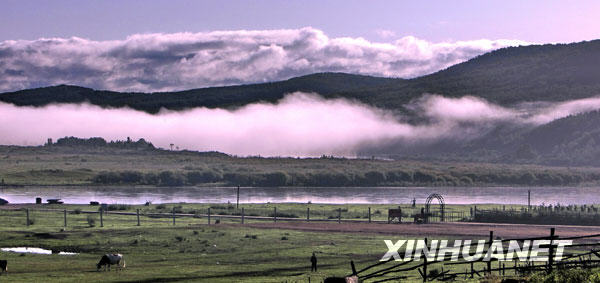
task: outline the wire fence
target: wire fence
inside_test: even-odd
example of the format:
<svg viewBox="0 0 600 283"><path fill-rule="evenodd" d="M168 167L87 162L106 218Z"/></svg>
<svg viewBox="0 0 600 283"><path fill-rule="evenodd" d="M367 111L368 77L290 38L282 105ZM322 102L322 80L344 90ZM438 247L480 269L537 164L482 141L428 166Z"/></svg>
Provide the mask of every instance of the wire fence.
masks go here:
<svg viewBox="0 0 600 283"><path fill-rule="evenodd" d="M223 222L242 223L259 221L264 222L292 221L344 223L391 223L414 222L418 214L409 209L404 209L400 216L392 219L389 211L368 207L362 211L343 208L315 208L307 207L305 211L294 208L281 209L276 206L268 208L245 207L233 209L231 205L220 205L216 204L204 209L187 209L174 205L170 209L165 206L158 210L143 209L132 209L128 205L92 206L86 209L73 209L36 207L20 208L5 208L0 210L0 215L2 222L12 226L102 227L107 225L128 226L154 225L165 224L178 225L178 223L187 224L211 224ZM439 212L433 212L428 215L431 222L442 221L470 221L469 215L463 211L454 212L446 212L444 217L440 216Z"/></svg>

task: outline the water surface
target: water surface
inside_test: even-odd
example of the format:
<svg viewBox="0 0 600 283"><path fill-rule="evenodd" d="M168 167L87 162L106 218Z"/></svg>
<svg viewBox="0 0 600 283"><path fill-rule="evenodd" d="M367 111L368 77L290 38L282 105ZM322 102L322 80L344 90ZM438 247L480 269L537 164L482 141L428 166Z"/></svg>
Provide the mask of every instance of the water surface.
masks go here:
<svg viewBox="0 0 600 283"><path fill-rule="evenodd" d="M386 204L409 203L414 199L419 203L423 203L430 193L438 193L443 196L447 204L482 204L487 203L510 204L527 204L528 189L531 191L531 203L535 205L543 204L600 204L600 187L339 187L335 188L295 187L269 188L244 187L240 189L240 203L264 203L269 202L296 203L369 204ZM97 201L102 203L137 204L142 204L149 201L155 204L162 203L177 203L181 202L196 203L219 203L236 202L236 194L237 188L227 187L174 187L170 188L140 187L118 187L110 186L102 187L92 186L86 187L52 186L48 187L28 186L21 188L6 188L0 189L0 197L5 199L12 203L34 203L36 197L42 197L44 201L49 198L61 198L65 203L78 204L85 204L91 201Z"/></svg>

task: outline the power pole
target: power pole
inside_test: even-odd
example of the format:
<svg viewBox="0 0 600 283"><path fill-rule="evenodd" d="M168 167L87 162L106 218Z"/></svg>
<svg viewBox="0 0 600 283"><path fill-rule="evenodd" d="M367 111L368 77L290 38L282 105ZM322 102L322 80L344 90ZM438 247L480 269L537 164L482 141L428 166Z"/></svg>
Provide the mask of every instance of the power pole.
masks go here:
<svg viewBox="0 0 600 283"><path fill-rule="evenodd" d="M240 209L239 208L239 203L240 191L240 187L238 184L237 189L237 195L236 208Z"/></svg>

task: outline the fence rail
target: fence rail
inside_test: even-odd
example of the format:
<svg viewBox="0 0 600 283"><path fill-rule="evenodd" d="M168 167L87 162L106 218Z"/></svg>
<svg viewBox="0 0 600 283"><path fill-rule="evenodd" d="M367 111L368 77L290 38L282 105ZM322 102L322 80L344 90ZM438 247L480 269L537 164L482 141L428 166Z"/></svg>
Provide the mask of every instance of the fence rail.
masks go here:
<svg viewBox="0 0 600 283"><path fill-rule="evenodd" d="M307 208L305 214L301 216L297 215L297 210L293 212L278 210L275 205L270 211L255 208L251 209L242 208L229 211L225 213L221 210L208 208L203 211L196 210L192 213L186 213L176 210L174 205L172 212L152 212L139 210L133 211L124 211L104 209L100 207L96 210L66 209L35 207L24 208L20 207L12 208L4 208L0 210L6 212L21 213L26 226L34 225L34 214L52 215L55 219L59 213L62 218L60 224L66 227L70 224L74 214L89 215L96 215L99 220L99 226L103 227L107 221L116 221L112 219L106 219L110 216L120 216L119 222L130 220L138 226L149 221L156 222L157 219L167 219L175 225L178 219L204 219L208 225L218 220L228 220L244 223L248 221L268 221L275 222L279 221L294 222L319 222L342 223L391 223L385 213L377 209L374 213L369 206L363 213L355 211L350 212L342 208L317 211L316 209ZM468 213L461 211L449 212L445 213L444 221L448 222L469 220ZM438 222L441 218L437 212L432 212L430 216L431 222ZM401 219L405 222L412 222L412 214L404 213Z"/></svg>
<svg viewBox="0 0 600 283"><path fill-rule="evenodd" d="M502 243L513 241L549 240L550 244L544 246L548 249L547 255L540 255L547 259L539 264L534 261L517 262L517 257L510 261L503 262L492 259L486 261L482 258L474 261L452 261L451 256L446 255L444 258L430 261L424 256L422 261L409 261L395 262L393 258L387 261L381 261L356 271L354 261L351 261L352 273L347 277L354 276L366 282L384 282L409 278L405 273L416 269L423 282L435 280L444 281L454 280L461 276L473 278L476 276L480 277L495 272L502 278L509 276L506 271L512 271L514 277L537 271L544 271L549 273L556 269L579 268L594 268L600 266L600 249L581 250L582 247L595 247L600 246L600 242L576 244L567 246L564 252L562 260L555 262L556 248L556 241L563 240L599 240L600 234L595 234L561 238L555 234L555 228L550 228L550 234L545 236L526 238L506 239L498 240ZM482 254L487 254L494 241L494 232L490 231L489 239L485 241L486 250ZM449 268L444 272L444 267L456 266L467 265L464 272L452 272ZM441 267L441 271L432 274L427 272L427 268ZM431 247L425 237L425 245L429 251ZM463 244L458 247L452 247L461 249L467 246ZM477 268L476 264L486 266ZM494 261L498 267L493 268ZM405 252L399 250L399 255ZM469 244L469 248L473 245Z"/></svg>

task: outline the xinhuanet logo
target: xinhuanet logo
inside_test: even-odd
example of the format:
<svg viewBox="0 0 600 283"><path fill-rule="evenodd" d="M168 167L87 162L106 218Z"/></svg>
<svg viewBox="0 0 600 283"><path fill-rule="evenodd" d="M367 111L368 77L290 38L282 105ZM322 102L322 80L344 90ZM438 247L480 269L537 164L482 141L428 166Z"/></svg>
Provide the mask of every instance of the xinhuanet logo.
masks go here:
<svg viewBox="0 0 600 283"><path fill-rule="evenodd" d="M446 261L444 260L457 261L460 259L467 261L488 261L492 260L503 261L510 261L514 260L525 261L548 261L551 253L554 261L560 261L565 247L572 245L572 240L502 240L495 240L491 242L484 240L478 240L476 243L471 240L455 240L450 247L448 244L450 240L432 240L428 242L424 239L412 239L410 240L399 240L395 242L391 240L383 240L388 250L383 256L380 261L388 261L392 259L396 261L418 261L425 257L429 261Z"/></svg>

